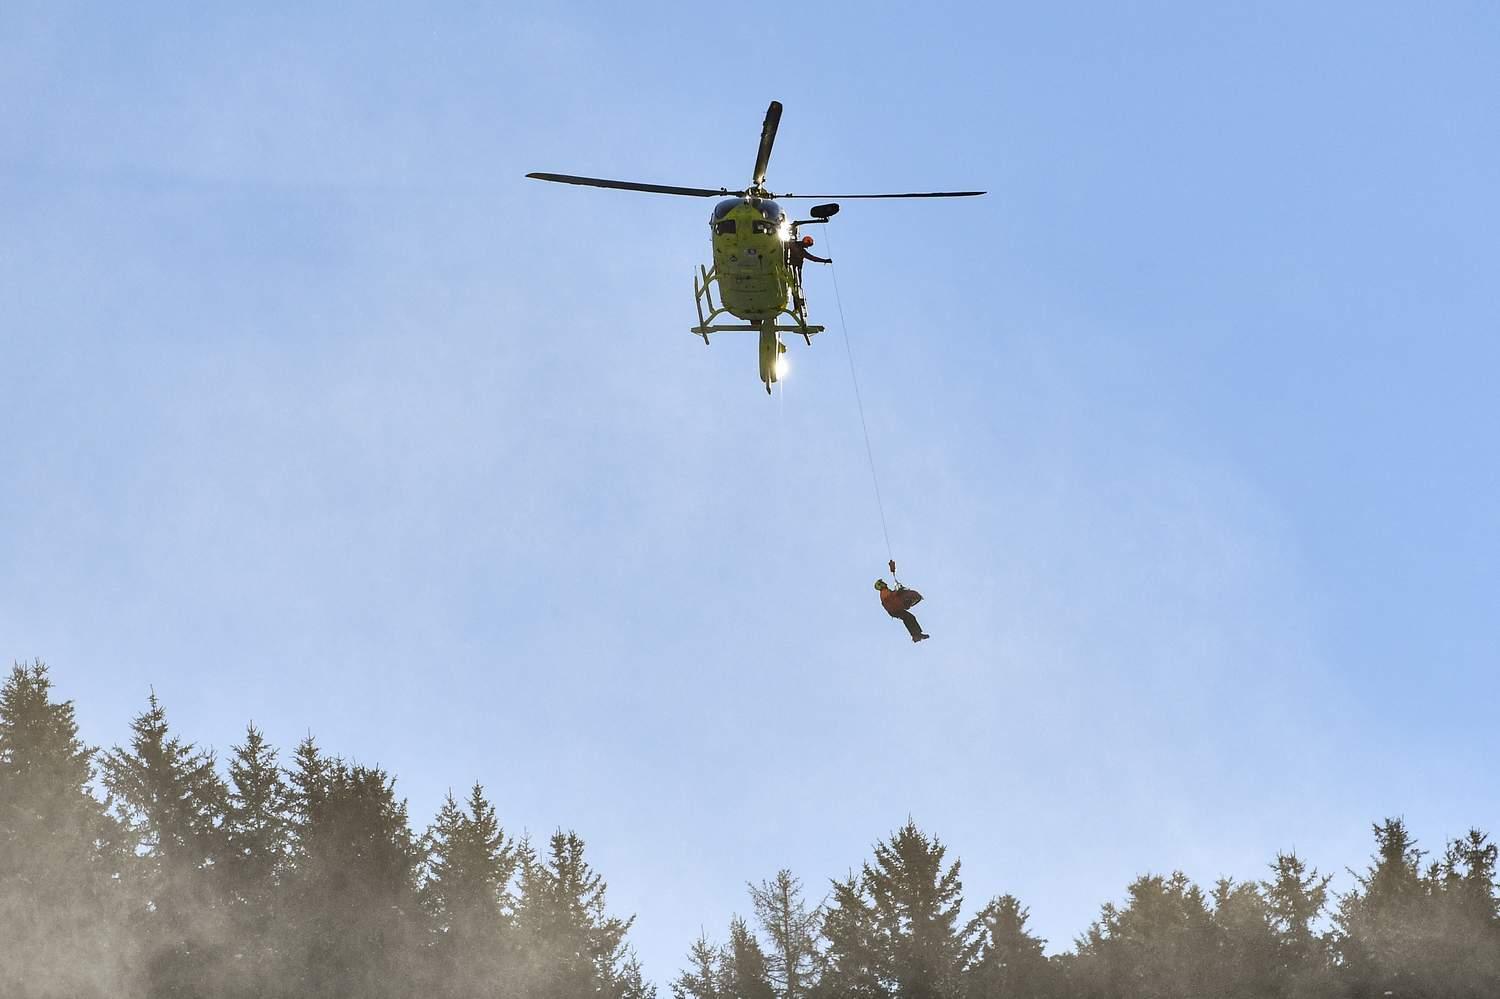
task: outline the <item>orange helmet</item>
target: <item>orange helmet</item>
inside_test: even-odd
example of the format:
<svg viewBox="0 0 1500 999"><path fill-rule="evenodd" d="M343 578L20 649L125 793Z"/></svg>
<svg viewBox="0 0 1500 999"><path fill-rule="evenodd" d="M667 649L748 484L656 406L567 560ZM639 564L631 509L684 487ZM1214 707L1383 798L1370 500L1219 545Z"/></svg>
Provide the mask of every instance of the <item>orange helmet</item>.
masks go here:
<svg viewBox="0 0 1500 999"><path fill-rule="evenodd" d="M812 236L804 236L801 241L804 246L809 246L814 245L814 240Z"/></svg>

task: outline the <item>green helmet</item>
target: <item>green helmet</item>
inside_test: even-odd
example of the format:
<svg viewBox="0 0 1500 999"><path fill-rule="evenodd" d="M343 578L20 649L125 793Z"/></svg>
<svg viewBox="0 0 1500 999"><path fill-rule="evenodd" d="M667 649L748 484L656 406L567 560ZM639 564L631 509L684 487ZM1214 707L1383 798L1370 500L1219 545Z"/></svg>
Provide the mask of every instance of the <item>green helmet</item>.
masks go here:
<svg viewBox="0 0 1500 999"><path fill-rule="evenodd" d="M874 584L874 588L877 590L885 590L889 588L883 579L877 579Z"/></svg>

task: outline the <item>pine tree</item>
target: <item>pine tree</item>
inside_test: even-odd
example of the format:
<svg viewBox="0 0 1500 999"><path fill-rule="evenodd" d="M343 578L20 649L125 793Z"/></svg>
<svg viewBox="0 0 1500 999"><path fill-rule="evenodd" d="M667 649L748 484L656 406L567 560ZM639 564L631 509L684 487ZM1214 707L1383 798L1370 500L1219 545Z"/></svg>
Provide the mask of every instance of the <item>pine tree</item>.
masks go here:
<svg viewBox="0 0 1500 999"><path fill-rule="evenodd" d="M225 847L222 876L233 928L235 958L230 978L221 985L224 994L260 995L276 974L275 922L279 900L276 892L288 860L290 792L278 763L276 750L265 742L263 734L251 723L242 744L235 747L228 767L230 779L224 825Z"/></svg>
<svg viewBox="0 0 1500 999"><path fill-rule="evenodd" d="M309 737L299 746L292 780L294 865L289 874L283 923L290 935L280 950L288 978L286 991L303 996L326 997L352 995L379 997L405 996L419 991L418 956L425 933L425 920L418 903L417 882L420 852L408 825L406 805L394 796L394 781L383 770L324 757Z"/></svg>
<svg viewBox="0 0 1500 999"><path fill-rule="evenodd" d="M230 780L224 826L226 843L225 864L231 895L240 903L257 907L265 907L284 862L290 835L289 823L290 793L282 771L278 765L276 750L265 742L263 733L252 724L247 727L244 743L235 747L228 767Z"/></svg>
<svg viewBox="0 0 1500 999"><path fill-rule="evenodd" d="M116 876L125 860L123 831L89 790L94 750L79 742L72 702L53 702L48 668L38 660L27 666L15 664L0 694L0 995L18 998L116 996L126 991L134 958L126 928L126 901Z"/></svg>
<svg viewBox="0 0 1500 999"><path fill-rule="evenodd" d="M1446 892L1452 897L1454 908L1477 927L1493 930L1500 929L1500 900L1497 896L1496 880L1497 846L1479 829L1470 829L1465 838L1451 841L1441 862L1442 878Z"/></svg>
<svg viewBox="0 0 1500 999"><path fill-rule="evenodd" d="M1014 896L1004 895L992 900L973 920L971 932L977 934L978 950L965 975L965 994L976 999L1048 999L1061 994L1060 972L1044 956L1045 941L1032 935L1026 928L1029 913Z"/></svg>
<svg viewBox="0 0 1500 999"><path fill-rule="evenodd" d="M1268 906L1257 884L1251 882L1237 883L1227 878L1220 878L1213 892L1212 924L1215 930L1217 952L1213 959L1210 991L1227 999L1254 999L1275 994L1281 983L1278 967L1278 944Z"/></svg>
<svg viewBox="0 0 1500 999"><path fill-rule="evenodd" d="M528 960L526 993L538 999L564 999L584 995L618 999L655 994L644 982L624 939L635 918L622 919L608 915L605 902L606 883L584 860L584 843L575 833L558 831L550 839L548 860L541 862L527 843L521 847L521 895L518 911L518 928Z"/></svg>
<svg viewBox="0 0 1500 999"><path fill-rule="evenodd" d="M689 952L690 968L682 973L671 983L675 999L775 999L776 993L769 978L766 957L755 937L743 919L737 916L731 920L729 943L717 948L702 933Z"/></svg>
<svg viewBox="0 0 1500 999"><path fill-rule="evenodd" d="M645 980L639 961L634 953L630 952L621 965L609 992L617 999L656 999L657 993L655 985Z"/></svg>
<svg viewBox="0 0 1500 999"><path fill-rule="evenodd" d="M1127 888L1128 900L1124 909L1107 902L1099 919L1078 942L1076 959L1069 963L1070 986L1083 996L1149 996L1164 999L1214 994L1214 964L1218 956L1217 935L1203 892L1179 871L1168 877L1150 874L1137 879Z"/></svg>
<svg viewBox="0 0 1500 999"><path fill-rule="evenodd" d="M1434 946L1427 956L1432 984L1442 982L1449 995L1480 997L1500 994L1500 920L1498 916L1495 878L1497 851L1484 832L1472 828L1463 839L1451 840L1429 881L1434 895L1431 934Z"/></svg>
<svg viewBox="0 0 1500 999"><path fill-rule="evenodd" d="M822 918L822 906L807 911L802 896L802 884L789 870L781 869L772 881L749 885L753 908L759 924L772 944L767 959L769 977L781 999L804 999L815 980L817 953L817 930Z"/></svg>
<svg viewBox="0 0 1500 999"><path fill-rule="evenodd" d="M515 844L502 833L494 808L485 797L482 786L475 783L463 810L449 793L427 837L427 871L420 895L437 937L433 949L436 987L450 994L466 996L510 994L515 984L514 900L509 889L519 861Z"/></svg>
<svg viewBox="0 0 1500 999"><path fill-rule="evenodd" d="M1314 928L1328 902L1330 877L1308 867L1295 853L1279 854L1271 866L1274 876L1261 884L1276 945L1277 961L1276 975L1278 994L1295 999L1329 994L1331 970L1329 944Z"/></svg>
<svg viewBox="0 0 1500 999"><path fill-rule="evenodd" d="M291 853L296 863L306 858L306 843L314 814L328 797L333 761L323 754L310 733L298 745L294 753L295 767L290 773L289 801L291 817L289 830L291 837Z"/></svg>
<svg viewBox="0 0 1500 999"><path fill-rule="evenodd" d="M322 868L322 858L315 859L321 821L331 789L334 761L322 753L311 733L300 741L293 753L294 765L287 772L288 792L287 859L277 895L278 913L272 936L278 967L277 985L273 994L315 996L315 984L327 985L315 968L321 954L331 949L332 943L320 937L326 931L328 899L321 894L327 877Z"/></svg>
<svg viewBox="0 0 1500 999"><path fill-rule="evenodd" d="M1334 946L1340 962L1340 977L1354 993L1412 990L1423 976L1417 969L1423 965L1431 938L1430 893L1420 868L1422 854L1400 818L1391 818L1373 827L1378 850L1365 874L1355 873L1356 887L1341 897L1335 919Z"/></svg>
<svg viewBox="0 0 1500 999"><path fill-rule="evenodd" d="M1467 839L1451 842L1442 859L1421 868L1422 853L1401 819L1388 819L1374 827L1377 850L1368 869L1356 876L1356 887L1341 898L1336 918L1335 945L1340 959L1339 976L1351 993L1460 997L1484 997L1500 994L1500 944L1495 925L1494 851L1483 832L1471 831Z"/></svg>
<svg viewBox="0 0 1500 999"><path fill-rule="evenodd" d="M130 749L114 748L102 761L102 779L114 798L118 815L134 833L139 861L135 868L140 910L133 924L147 953L145 966L149 992L179 996L217 996L228 936L219 870L224 855L223 824L227 790L215 771L214 755L170 735L164 710L152 692L147 709L133 720Z"/></svg>
<svg viewBox="0 0 1500 999"><path fill-rule="evenodd" d="M818 999L886 999L893 994L883 973L883 942L876 924L876 914L859 879L852 874L846 879L831 884L831 901L825 909L821 929L824 947L819 956L817 982L810 993Z"/></svg>
<svg viewBox="0 0 1500 999"><path fill-rule="evenodd" d="M977 951L972 929L957 926L962 901L959 861L944 869L945 847L934 837L925 836L910 820L887 840L876 845L873 862L864 863L859 879L834 884L833 901L823 924L827 946L818 995L889 996L899 999L944 999L962 994L962 973Z"/></svg>
<svg viewBox="0 0 1500 999"><path fill-rule="evenodd" d="M874 908L878 939L884 943L883 971L897 999L939 999L960 994L960 973L972 957L974 947L971 934L960 930L957 923L962 902L959 861L955 861L945 872L942 865L946 849L935 837L928 838L910 820L887 841L876 845L873 864L865 864L862 878Z"/></svg>
<svg viewBox="0 0 1500 999"><path fill-rule="evenodd" d="M689 950L689 967L670 983L673 999L727 999L723 978L723 952L710 941L705 933L701 933Z"/></svg>
<svg viewBox="0 0 1500 999"><path fill-rule="evenodd" d="M743 919L737 916L731 920L729 943L725 947L726 993L732 999L775 999L776 994L769 977L767 959L757 940Z"/></svg>

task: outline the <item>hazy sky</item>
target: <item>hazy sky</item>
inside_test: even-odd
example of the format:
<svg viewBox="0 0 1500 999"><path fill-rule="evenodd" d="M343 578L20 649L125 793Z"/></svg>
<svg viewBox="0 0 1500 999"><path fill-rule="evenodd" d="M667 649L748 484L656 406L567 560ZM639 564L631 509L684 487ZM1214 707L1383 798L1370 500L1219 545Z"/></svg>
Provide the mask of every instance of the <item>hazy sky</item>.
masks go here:
<svg viewBox="0 0 1500 999"><path fill-rule="evenodd" d="M121 744L153 684L182 736L225 752L252 718L285 753L310 730L328 750L392 770L420 828L449 789L484 782L509 832L578 829L653 979L666 985L701 926L722 937L749 881L789 866L817 896L910 815L962 857L969 904L1010 891L1031 908L1034 929L1061 950L1138 874L1180 867L1196 879L1260 877L1278 849L1337 873L1370 853L1369 822L1402 813L1427 849L1473 825L1500 833L1494 686L1500 559L1498 435L1500 14L1492 4L814 4L773 7L425 4L362 14L13 3L0 8L0 568L0 656L48 661L91 743ZM773 190L989 189L984 200L847 203L817 245L834 256L897 558L933 640L913 647L870 589L886 560L829 269L808 265L810 309L830 330L809 349L795 342L784 392L765 397L749 339L697 342L690 275L708 257L707 202L538 184L533 169L713 188L747 183L767 101L787 107L768 180Z"/></svg>

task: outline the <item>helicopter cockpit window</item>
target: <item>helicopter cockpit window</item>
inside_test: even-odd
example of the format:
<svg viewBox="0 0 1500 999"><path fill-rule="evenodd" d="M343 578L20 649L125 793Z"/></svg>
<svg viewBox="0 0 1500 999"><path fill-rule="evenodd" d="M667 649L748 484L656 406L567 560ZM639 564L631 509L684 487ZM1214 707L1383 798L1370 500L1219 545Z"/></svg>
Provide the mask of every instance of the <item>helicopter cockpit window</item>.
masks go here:
<svg viewBox="0 0 1500 999"><path fill-rule="evenodd" d="M714 232L718 235L730 235L736 233L736 220L732 219L726 219L716 223Z"/></svg>
<svg viewBox="0 0 1500 999"><path fill-rule="evenodd" d="M766 200L752 202L763 218L773 223L779 223L786 215L777 202Z"/></svg>
<svg viewBox="0 0 1500 999"><path fill-rule="evenodd" d="M729 198L719 202L715 207L712 214L712 220L716 222L722 220L731 211L744 203L743 199L737 198Z"/></svg>
<svg viewBox="0 0 1500 999"><path fill-rule="evenodd" d="M752 227L754 234L760 234L773 235L776 231L776 225L771 222L763 220L753 220Z"/></svg>

